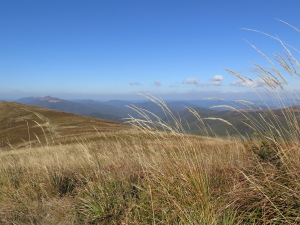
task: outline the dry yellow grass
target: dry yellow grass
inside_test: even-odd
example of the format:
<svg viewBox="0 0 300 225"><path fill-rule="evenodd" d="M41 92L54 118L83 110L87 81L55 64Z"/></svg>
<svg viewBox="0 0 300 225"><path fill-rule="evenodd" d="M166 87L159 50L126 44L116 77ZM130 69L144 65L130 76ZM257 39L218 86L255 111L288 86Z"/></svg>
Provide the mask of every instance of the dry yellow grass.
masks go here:
<svg viewBox="0 0 300 225"><path fill-rule="evenodd" d="M99 133L98 141L83 138L77 143L62 145L23 149L0 153L0 183L0 217L3 224L17 223L58 224L145 224L154 223L158 224L179 223L217 224L227 218L224 217L227 204L222 195L231 189L237 181L239 175L235 168L244 164L245 149L241 144L230 141L177 134L173 135L159 132L156 136L145 134L139 131L122 131L114 133Z"/></svg>
<svg viewBox="0 0 300 225"><path fill-rule="evenodd" d="M95 136L95 128L100 132L114 132L123 129L130 129L130 127L123 124L110 121L96 119L53 110L45 109L17 103L0 101L0 126L1 130L0 135L0 149L21 148L25 146L29 147L34 146L42 146L54 144L55 142L64 143L64 141L71 142L75 140L83 134L86 135Z"/></svg>

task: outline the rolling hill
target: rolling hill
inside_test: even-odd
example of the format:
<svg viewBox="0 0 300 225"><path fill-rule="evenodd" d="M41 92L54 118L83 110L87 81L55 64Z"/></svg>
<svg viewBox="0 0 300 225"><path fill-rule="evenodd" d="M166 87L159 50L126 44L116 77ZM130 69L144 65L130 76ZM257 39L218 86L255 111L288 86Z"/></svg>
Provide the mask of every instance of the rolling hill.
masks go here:
<svg viewBox="0 0 300 225"><path fill-rule="evenodd" d="M35 145L39 144L70 141L70 136L74 139L82 135L95 134L97 129L100 132L112 132L131 128L127 125L111 121L97 119L49 109L31 106L19 103L0 101L0 148L6 148L10 146L16 148L28 145Z"/></svg>
<svg viewBox="0 0 300 225"><path fill-rule="evenodd" d="M299 106L294 106L281 109L268 109L254 110L237 110L217 111L200 108L194 108L195 112L197 112L203 120L210 135L223 137L226 136L239 135L239 133L244 136L250 137L259 132L263 133L266 132L270 134L280 132L282 136L284 134L291 137L291 133L297 133L287 121L292 117L294 125L300 122L299 118L300 116ZM201 123L189 110L179 112L179 116L183 122L184 128L193 134L197 134L204 135L200 128L204 126Z"/></svg>
<svg viewBox="0 0 300 225"><path fill-rule="evenodd" d="M132 114L137 117L137 115L134 111L125 106L126 103L130 104L130 102L125 102L121 101L125 104L123 105L119 102L114 104L112 101L107 104L106 103L92 100L81 100L73 101L65 100L49 96L44 97L28 97L19 99L15 102L17 102L34 106L57 110L76 114L81 115L89 116L102 119L108 119L116 121L121 122L123 117L128 117L128 114Z"/></svg>
<svg viewBox="0 0 300 225"><path fill-rule="evenodd" d="M16 101L17 102L34 106L57 110L76 114L80 115L84 115L98 118L103 119L107 119L119 122L121 122L122 118L126 118L130 115L137 118L141 116L138 113L128 107L133 105L139 108L142 108L158 115L159 117L163 118L165 115L162 109L158 105L151 101L135 102L117 100L113 100L105 102L96 101L92 100L79 100L73 101L65 100L49 96L44 97L30 97L22 98ZM168 108L174 113L184 110L188 107L198 107L200 106L184 101L171 101L167 102Z"/></svg>
<svg viewBox="0 0 300 225"><path fill-rule="evenodd" d="M263 118L266 118L269 122L274 123L277 128L287 125L283 114L285 110L279 109L272 109L272 113L263 107L259 110L256 109L250 110L244 105L240 103L231 101L227 102L219 100L199 100L195 101L171 101L165 102L169 110L177 117L181 120L185 130L193 134L203 135L204 134L199 127L201 124L197 119L186 107L192 108L203 118L219 118L227 121L233 126L215 119L204 119L208 129L214 131L208 133L211 135L223 136L240 134L244 135L251 136L255 131L247 125L251 119L257 121L258 124L264 124ZM153 113L163 120L168 122L168 119L163 109L155 103L150 101L138 102L133 103L128 101L114 100L102 102L91 100L79 100L75 102L48 96L41 98L35 97L31 97L20 99L17 101L27 104L35 106L67 112L90 117L97 118L119 122L124 122L123 118L128 118L129 114L133 117L141 119L142 118L141 114L128 107L134 106L143 110L149 117L151 119L155 120L155 117L150 114ZM223 105L225 104L233 106L239 110L228 110L228 108L222 107L217 110L214 110L207 108L218 105ZM275 114L277 119L273 119ZM295 114L298 111L293 110ZM199 105L205 106L201 108ZM289 108L286 109L288 112Z"/></svg>

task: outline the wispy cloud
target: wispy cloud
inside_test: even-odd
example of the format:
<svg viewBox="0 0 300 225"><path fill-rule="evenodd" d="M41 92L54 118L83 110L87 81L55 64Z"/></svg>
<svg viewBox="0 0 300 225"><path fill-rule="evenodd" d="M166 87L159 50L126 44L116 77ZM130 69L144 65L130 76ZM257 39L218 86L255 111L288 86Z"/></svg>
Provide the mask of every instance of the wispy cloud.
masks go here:
<svg viewBox="0 0 300 225"><path fill-rule="evenodd" d="M251 87L257 87L261 86L265 84L264 80L260 79L262 78L257 78L259 79L245 81L239 80L231 82L231 85L236 86Z"/></svg>
<svg viewBox="0 0 300 225"><path fill-rule="evenodd" d="M130 82L128 83L132 86L139 86L141 84L138 82Z"/></svg>
<svg viewBox="0 0 300 225"><path fill-rule="evenodd" d="M210 78L208 82L204 83L198 82L200 81L196 78L188 78L184 81L181 83L186 84L193 84L199 87L208 86L218 86L222 85L223 79L224 79L222 75L215 75L214 77Z"/></svg>
<svg viewBox="0 0 300 225"><path fill-rule="evenodd" d="M155 86L161 86L161 81L160 80L156 80L154 83Z"/></svg>
<svg viewBox="0 0 300 225"><path fill-rule="evenodd" d="M222 81L224 79L222 75L216 75L210 80L217 81Z"/></svg>
<svg viewBox="0 0 300 225"><path fill-rule="evenodd" d="M221 91L221 93L239 93L241 91L231 90L223 90L225 91Z"/></svg>
<svg viewBox="0 0 300 225"><path fill-rule="evenodd" d="M199 84L199 82L197 78L188 78L182 83L189 84Z"/></svg>
<svg viewBox="0 0 300 225"><path fill-rule="evenodd" d="M220 86L222 83L223 79L224 79L222 75L215 75L214 77L210 79L211 81L206 83L206 85Z"/></svg>
<svg viewBox="0 0 300 225"><path fill-rule="evenodd" d="M209 82L205 84L209 86L210 85L215 86L219 86L223 83L220 81L211 81L213 82Z"/></svg>
<svg viewBox="0 0 300 225"><path fill-rule="evenodd" d="M257 73L262 72L261 68L260 68L256 66L252 66L254 67L250 68L250 72Z"/></svg>

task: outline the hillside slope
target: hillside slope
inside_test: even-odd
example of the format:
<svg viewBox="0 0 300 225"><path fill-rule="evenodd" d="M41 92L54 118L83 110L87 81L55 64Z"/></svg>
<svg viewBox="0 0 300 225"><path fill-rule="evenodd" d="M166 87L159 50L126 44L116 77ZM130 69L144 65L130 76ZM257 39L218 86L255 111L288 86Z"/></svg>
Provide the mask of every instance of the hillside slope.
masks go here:
<svg viewBox="0 0 300 225"><path fill-rule="evenodd" d="M28 145L41 143L41 144L67 141L66 137L74 137L74 138L83 134L87 135L90 133L97 135L97 130L100 132L111 132L130 128L129 126L119 123L111 121L103 120L82 116L72 114L59 111L42 108L27 105L19 103L0 101L0 148L5 148L11 145L13 147L20 147Z"/></svg>

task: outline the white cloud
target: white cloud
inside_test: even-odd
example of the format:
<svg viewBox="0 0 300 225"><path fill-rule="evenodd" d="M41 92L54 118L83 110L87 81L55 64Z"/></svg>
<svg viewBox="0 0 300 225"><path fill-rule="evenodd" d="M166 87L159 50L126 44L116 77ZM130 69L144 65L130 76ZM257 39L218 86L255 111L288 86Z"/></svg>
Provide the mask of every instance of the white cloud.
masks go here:
<svg viewBox="0 0 300 225"><path fill-rule="evenodd" d="M189 84L198 84L199 83L197 78L187 78L184 83Z"/></svg>
<svg viewBox="0 0 300 225"><path fill-rule="evenodd" d="M224 90L226 91L221 91L221 93L239 93L241 91L231 90Z"/></svg>
<svg viewBox="0 0 300 225"><path fill-rule="evenodd" d="M210 85L217 86L221 85L222 81L215 81L207 83L207 85Z"/></svg>
<svg viewBox="0 0 300 225"><path fill-rule="evenodd" d="M161 81L160 80L156 80L154 83L154 85L159 86L161 86Z"/></svg>
<svg viewBox="0 0 300 225"><path fill-rule="evenodd" d="M210 79L212 81L210 82L205 83L205 85L209 86L210 85L215 86L219 86L221 85L223 80L223 76L219 75L215 75L214 77Z"/></svg>
<svg viewBox="0 0 300 225"><path fill-rule="evenodd" d="M138 82L130 82L129 84L132 86L139 86L141 84Z"/></svg>
<svg viewBox="0 0 300 225"><path fill-rule="evenodd" d="M237 86L250 87L258 87L263 85L266 83L260 78L259 78L255 80L251 80L245 81L239 80L231 82L231 85Z"/></svg>
<svg viewBox="0 0 300 225"><path fill-rule="evenodd" d="M223 80L223 76L219 75L216 75L210 80L217 81L221 82Z"/></svg>

